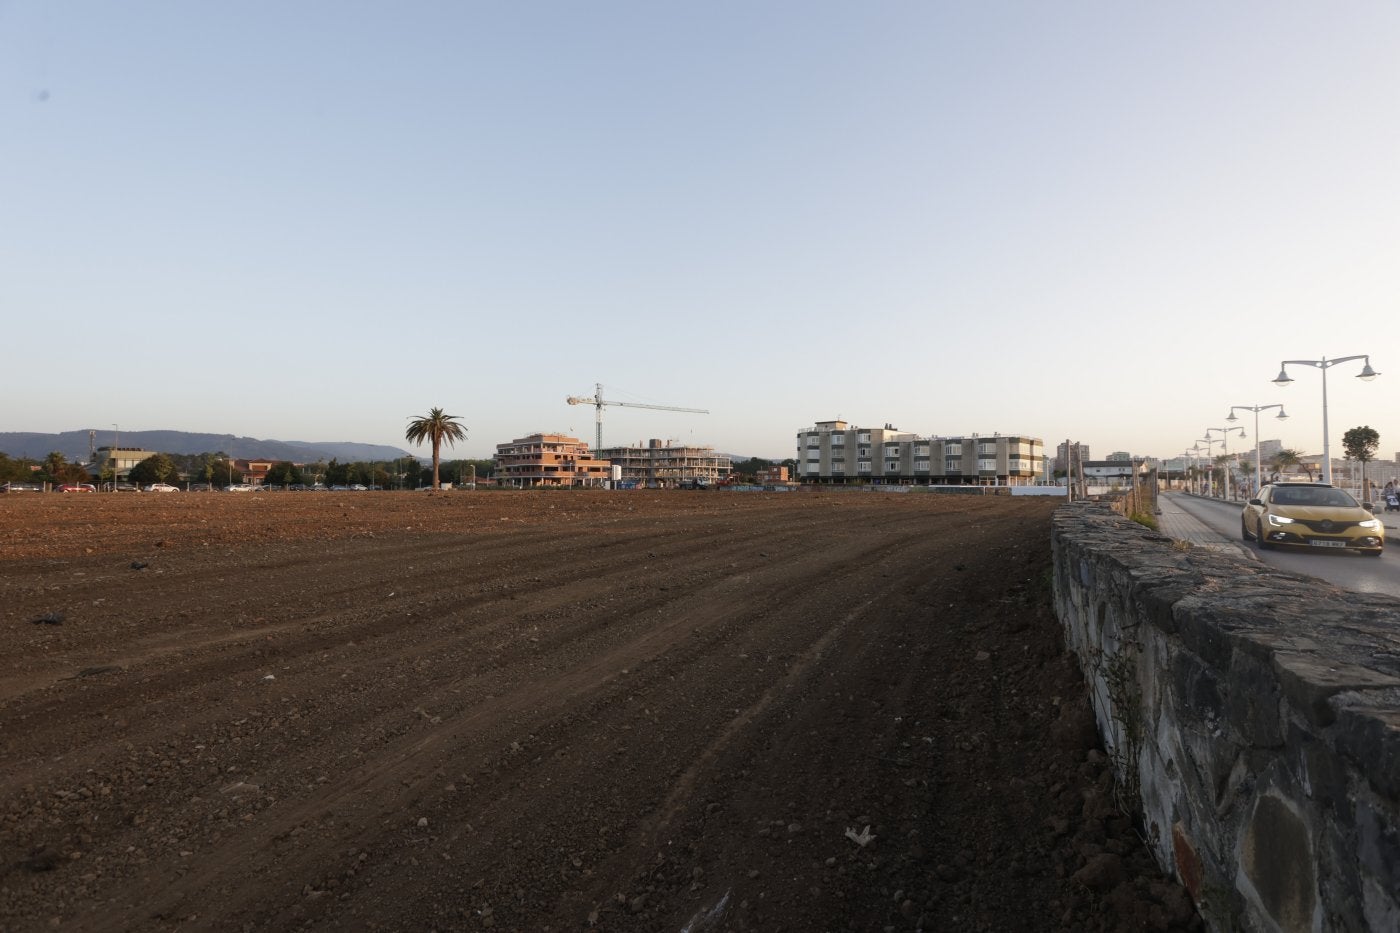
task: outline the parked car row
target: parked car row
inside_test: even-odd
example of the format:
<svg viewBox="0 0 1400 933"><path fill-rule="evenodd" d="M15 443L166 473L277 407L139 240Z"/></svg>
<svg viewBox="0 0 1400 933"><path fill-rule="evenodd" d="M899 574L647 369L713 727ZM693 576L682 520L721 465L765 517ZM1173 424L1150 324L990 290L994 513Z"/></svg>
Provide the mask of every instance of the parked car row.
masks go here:
<svg viewBox="0 0 1400 933"><path fill-rule="evenodd" d="M51 486L52 491L60 493L95 493L102 491L114 491L107 484L100 490L95 484L85 483L68 483ZM120 483L115 486L115 492L180 492L179 488L173 485L162 483L149 484L143 488L130 484ZM6 493L15 492L45 492L45 486L41 484L6 483L0 485L0 492Z"/></svg>
<svg viewBox="0 0 1400 933"><path fill-rule="evenodd" d="M270 484L257 485L242 483L223 486L204 483L186 485L189 492L256 492L309 491L316 492L339 491L378 491L386 488L380 485L355 484L327 486L320 484L309 485L297 483L284 485ZM114 490L111 484L98 485L83 483L71 483L52 486L52 491L65 493L102 492L181 492L181 487L167 483L153 483L143 487L126 483L117 483ZM8 482L0 485L0 493L43 492L46 488L45 484Z"/></svg>

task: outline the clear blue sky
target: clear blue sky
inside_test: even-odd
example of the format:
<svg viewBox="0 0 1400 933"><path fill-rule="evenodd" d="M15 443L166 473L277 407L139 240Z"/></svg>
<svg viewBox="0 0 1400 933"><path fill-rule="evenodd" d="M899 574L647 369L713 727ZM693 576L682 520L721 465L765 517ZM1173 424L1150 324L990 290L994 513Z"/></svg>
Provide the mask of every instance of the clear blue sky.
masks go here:
<svg viewBox="0 0 1400 933"><path fill-rule="evenodd" d="M461 416L471 435L456 456L489 456L497 443L541 429L592 438L592 409L564 404L600 382L614 399L710 409L708 416L607 408L605 444L669 437L743 455L791 457L797 430L829 418L932 434L1019 433L1166 458L1181 453L1238 404L1287 403L1291 419L1262 433L1310 453L1321 451L1321 376L1300 367L1286 392L1270 384L1282 361L1369 353L1382 378L1365 385L1341 365L1328 378L1334 450L1344 429L1366 422L1381 432L1381 456L1400 451L1400 11L1394 2L979 3L715 2L0 2L0 363L5 395L0 430L179 429L292 440L347 440L402 445L407 418L437 405Z"/></svg>

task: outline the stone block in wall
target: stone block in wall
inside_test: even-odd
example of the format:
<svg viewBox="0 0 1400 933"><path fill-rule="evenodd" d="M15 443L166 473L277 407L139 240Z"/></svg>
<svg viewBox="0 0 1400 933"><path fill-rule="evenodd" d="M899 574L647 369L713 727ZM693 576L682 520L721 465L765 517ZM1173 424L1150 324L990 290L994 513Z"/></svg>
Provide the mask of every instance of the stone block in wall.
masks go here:
<svg viewBox="0 0 1400 933"><path fill-rule="evenodd" d="M1282 744L1284 731L1281 719L1281 694L1272 669L1265 663L1240 650L1234 654L1225 682L1230 686L1223 702L1224 718L1231 732L1241 744L1259 748L1276 748Z"/></svg>
<svg viewBox="0 0 1400 933"><path fill-rule="evenodd" d="M1274 654L1274 661L1280 686L1289 704L1307 717L1315 727L1330 726L1335 718L1335 712L1329 700L1337 694L1350 690L1400 688L1400 677L1321 653L1280 652Z"/></svg>
<svg viewBox="0 0 1400 933"><path fill-rule="evenodd" d="M1392 799L1400 799L1400 690L1370 694L1343 693L1334 699L1336 746L1341 753L1357 763L1365 773L1372 775L1378 793Z"/></svg>
<svg viewBox="0 0 1400 933"><path fill-rule="evenodd" d="M1241 851L1241 883L1245 896L1253 902L1282 930L1288 933L1308 933L1319 926L1318 884L1315 869L1316 862L1310 820L1287 799L1270 792L1257 797L1244 830Z"/></svg>
<svg viewBox="0 0 1400 933"><path fill-rule="evenodd" d="M1359 857L1361 900L1370 928L1377 930L1400 930L1400 905L1396 904L1395 897L1400 888L1400 836L1397 832L1397 815L1393 802L1363 793L1358 798L1356 810L1357 846Z"/></svg>

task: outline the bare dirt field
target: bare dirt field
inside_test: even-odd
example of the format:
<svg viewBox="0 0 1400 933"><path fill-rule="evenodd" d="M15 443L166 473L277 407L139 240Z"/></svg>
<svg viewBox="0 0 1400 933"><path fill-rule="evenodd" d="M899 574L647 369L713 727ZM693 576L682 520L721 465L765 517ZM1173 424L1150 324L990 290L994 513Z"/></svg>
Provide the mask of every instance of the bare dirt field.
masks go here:
<svg viewBox="0 0 1400 933"><path fill-rule="evenodd" d="M1198 929L1188 898L1157 873L1128 820L1119 814L1078 675L1049 608L1049 505L1044 500L847 493L737 494L716 492L19 495L0 497L0 930L361 930L888 931Z"/></svg>

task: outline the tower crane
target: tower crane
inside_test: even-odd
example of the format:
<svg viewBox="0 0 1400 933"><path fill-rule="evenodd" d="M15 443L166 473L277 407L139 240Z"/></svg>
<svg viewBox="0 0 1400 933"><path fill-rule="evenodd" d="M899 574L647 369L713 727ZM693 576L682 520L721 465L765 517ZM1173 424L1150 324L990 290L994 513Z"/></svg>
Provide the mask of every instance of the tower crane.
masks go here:
<svg viewBox="0 0 1400 933"><path fill-rule="evenodd" d="M603 384L595 384L595 395L591 397L579 397L569 396L566 400L569 405L590 404L595 406L595 418L596 428L594 454L601 450L602 412L604 405L649 409L708 414L709 410L681 407L607 400L603 398Z"/></svg>

